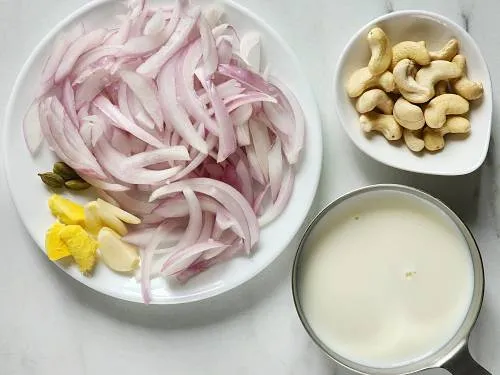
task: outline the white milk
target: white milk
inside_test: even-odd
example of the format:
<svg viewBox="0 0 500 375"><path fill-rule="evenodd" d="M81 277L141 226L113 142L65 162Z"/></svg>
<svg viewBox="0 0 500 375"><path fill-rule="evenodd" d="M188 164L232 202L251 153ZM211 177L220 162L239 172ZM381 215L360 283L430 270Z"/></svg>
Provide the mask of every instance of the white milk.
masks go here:
<svg viewBox="0 0 500 375"><path fill-rule="evenodd" d="M314 230L306 244L304 260L299 283L302 307L307 321L320 340L333 351L349 360L372 367L395 367L416 361L438 350L452 338L464 320L472 298L473 288L473 266L465 239L450 219L429 203L404 193L373 192L343 203L324 217Z"/></svg>

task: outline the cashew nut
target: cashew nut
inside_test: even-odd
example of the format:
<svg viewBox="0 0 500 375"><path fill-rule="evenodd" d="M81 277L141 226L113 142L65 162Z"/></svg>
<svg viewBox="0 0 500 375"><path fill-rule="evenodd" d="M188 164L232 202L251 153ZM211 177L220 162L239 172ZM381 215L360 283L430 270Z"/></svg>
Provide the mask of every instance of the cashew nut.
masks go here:
<svg viewBox="0 0 500 375"><path fill-rule="evenodd" d="M419 130L415 130L417 131L407 129L403 129L403 136L405 143L410 150L415 152L419 152L423 150L425 146L424 141L421 137L421 133L423 133Z"/></svg>
<svg viewBox="0 0 500 375"><path fill-rule="evenodd" d="M435 86L435 96L438 96L444 94L448 92L448 81L439 81Z"/></svg>
<svg viewBox="0 0 500 375"><path fill-rule="evenodd" d="M469 102L460 96L455 94L443 94L431 100L427 106L424 112L425 121L428 126L435 129L441 127L445 124L447 115L454 115L463 114L469 111Z"/></svg>
<svg viewBox="0 0 500 375"><path fill-rule="evenodd" d="M404 59L408 59L412 60L418 64L423 66L430 64L430 57L426 47L425 41L413 42L415 41L403 41L393 46L392 51L392 62L391 67L394 68L398 62Z"/></svg>
<svg viewBox="0 0 500 375"><path fill-rule="evenodd" d="M442 128L438 129L425 128L423 132L423 136L425 148L430 151L437 151L442 149L445 145L444 138L445 135L451 133L466 134L470 132L470 125L469 121L465 118L457 116L453 116L448 118Z"/></svg>
<svg viewBox="0 0 500 375"><path fill-rule="evenodd" d="M453 38L448 41L440 50L436 51L429 51L429 55L432 61L437 60L442 60L451 61L457 54L459 50L459 44L458 40Z"/></svg>
<svg viewBox="0 0 500 375"><path fill-rule="evenodd" d="M393 109L393 115L395 120L403 127L410 130L416 130L421 129L425 125L425 121L424 114L421 108L418 106L409 102L403 98L399 98L396 102Z"/></svg>
<svg viewBox="0 0 500 375"><path fill-rule="evenodd" d="M453 62L462 68L463 73L461 77L456 80L453 80L451 84L455 92L464 98L468 100L475 100L480 98L483 94L483 87L480 82L472 81L466 76L465 72L466 64L466 58L462 55L457 55L453 58Z"/></svg>
<svg viewBox="0 0 500 375"><path fill-rule="evenodd" d="M431 61L430 64L420 69L415 76L415 80L418 85L422 87L426 87L429 93L425 95L420 92L411 92L400 89L402 95L409 101L415 103L424 103L430 100L435 95L435 91L434 87L436 83L442 80L447 80L460 77L462 75L463 69L459 64L442 60Z"/></svg>
<svg viewBox="0 0 500 375"><path fill-rule="evenodd" d="M391 63L392 57L392 51L389 40L384 31L380 28L377 27L370 30L367 36L367 40L371 50L371 58L368 64L368 68L373 75L378 75L386 71Z"/></svg>
<svg viewBox="0 0 500 375"><path fill-rule="evenodd" d="M395 83L401 94L406 97L405 95L410 95L421 97L427 97L431 95L431 90L428 88L418 84L415 79L414 76L416 72L416 66L414 62L408 59L403 59L397 63L393 70L393 74Z"/></svg>
<svg viewBox="0 0 500 375"><path fill-rule="evenodd" d="M377 131L383 134L386 139L391 141L395 140L399 140L402 136L402 129L395 120L393 116L384 114L379 114L375 112L369 112L371 113L360 115L360 123L363 131L366 132Z"/></svg>
<svg viewBox="0 0 500 375"><path fill-rule="evenodd" d="M466 58L459 54L460 42L454 38L450 39L438 50L428 51L425 41L403 41L391 47L389 38L380 27L374 27L367 33L367 41L371 51L371 57L367 66L353 72L344 85L349 97L357 98L355 108L361 114L359 118L362 131L368 133L373 131L381 133L387 140L392 141L403 139L406 146L412 151L416 153L426 149L430 151L440 151L445 145L444 136L449 133L470 133L470 120L460 116L469 111L469 100L479 99L483 94L483 87L481 83L470 80L466 75Z"/></svg>
<svg viewBox="0 0 500 375"><path fill-rule="evenodd" d="M355 71L350 77L346 85L346 89L349 97L357 97L361 95L365 90L375 87L381 87L384 91L389 92L393 90L395 86L394 82L394 78L391 72L387 71L379 76L375 76L371 74L368 67L364 67Z"/></svg>
<svg viewBox="0 0 500 375"><path fill-rule="evenodd" d="M383 90L379 89L373 89L363 93L357 101L356 106L356 110L361 114L369 112L377 108L381 110L385 114L391 114L393 109L394 104L392 100Z"/></svg>

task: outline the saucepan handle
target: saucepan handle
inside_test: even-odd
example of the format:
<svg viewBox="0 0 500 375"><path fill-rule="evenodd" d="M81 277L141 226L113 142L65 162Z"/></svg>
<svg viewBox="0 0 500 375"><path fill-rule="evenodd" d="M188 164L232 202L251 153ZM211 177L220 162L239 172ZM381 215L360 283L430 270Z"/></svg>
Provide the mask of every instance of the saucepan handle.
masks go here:
<svg viewBox="0 0 500 375"><path fill-rule="evenodd" d="M464 347L445 363L441 367L447 370L454 375L491 375L491 373L489 372L475 361L470 354L467 344Z"/></svg>

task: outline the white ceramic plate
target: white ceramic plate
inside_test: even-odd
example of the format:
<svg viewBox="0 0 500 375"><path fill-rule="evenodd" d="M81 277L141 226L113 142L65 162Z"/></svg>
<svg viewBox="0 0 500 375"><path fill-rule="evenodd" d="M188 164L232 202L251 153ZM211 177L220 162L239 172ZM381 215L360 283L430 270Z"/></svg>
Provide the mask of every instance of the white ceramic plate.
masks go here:
<svg viewBox="0 0 500 375"><path fill-rule="evenodd" d="M440 15L423 11L400 11L385 15L372 21L359 30L347 44L338 62L334 84L334 88L338 115L345 131L360 150L378 161L393 167L409 171L438 175L460 175L469 173L477 169L485 159L489 144L492 116L492 94L490 78L487 66L476 43L466 31L454 22ZM359 115L354 108L355 100L347 96L344 85L352 72L367 65L370 57L370 51L366 38L368 31L375 26L381 27L386 33L393 44L406 40L426 41L428 49L437 50L447 41L453 37L459 40L461 54L467 58L467 73L470 79L481 81L484 87L484 97L471 103L469 118L471 125L471 134L465 139L452 136L447 136L445 148L440 152L432 154L427 152L416 154L408 150L402 141L390 145L381 135L366 136L359 127Z"/></svg>
<svg viewBox="0 0 500 375"><path fill-rule="evenodd" d="M225 2L226 16L239 32L254 30L261 32L264 58L270 65L272 73L292 88L302 106L307 120L306 139L301 163L298 168L293 194L286 209L279 218L262 230L260 240L253 256L249 258L239 258L213 268L194 278L183 286L159 278L152 281L153 303L160 304L184 303L204 299L234 288L255 276L272 262L286 247L299 229L312 203L319 181L322 157L321 125L318 112L311 89L300 68L296 57L283 40L259 18L237 4ZM55 158L46 146L35 159L31 156L25 145L22 133L22 119L34 97L39 75L54 38L60 31L79 21L90 27L108 24L115 14L123 12L123 3L116 1L94 1L80 9L56 26L39 44L24 66L16 82L7 108L4 129L3 149L7 179L14 202L21 218L30 234L44 252L44 233L54 221L47 207L49 192L39 180L37 172L50 170ZM75 267L60 268L77 280L95 290L114 297L135 302L142 302L139 284L133 278L117 275L100 263L92 277L83 277ZM207 5L209 1L195 1ZM83 199L76 196L72 199Z"/></svg>

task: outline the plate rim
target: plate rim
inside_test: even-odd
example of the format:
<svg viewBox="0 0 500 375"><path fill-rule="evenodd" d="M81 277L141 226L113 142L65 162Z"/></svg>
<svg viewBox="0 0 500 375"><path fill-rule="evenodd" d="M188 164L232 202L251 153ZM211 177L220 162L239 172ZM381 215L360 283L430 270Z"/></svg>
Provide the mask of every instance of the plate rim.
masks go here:
<svg viewBox="0 0 500 375"><path fill-rule="evenodd" d="M309 186L312 193L303 205L306 209L302 210L300 220L295 221L293 226L289 228L291 233L284 242L282 250L278 251L259 267L247 273L245 277L239 278L233 283L224 283L220 286L189 295L189 297L176 297L162 298L157 296L151 301L150 305L168 305L192 303L218 296L236 288L251 280L272 264L288 247L300 230L310 212L318 190L322 171L323 145L322 122L317 102L309 80L303 69L297 56L289 45L278 32L259 16L247 8L232 0L221 0L222 4L233 8L250 18L275 39L287 53L297 72L304 82L305 96L310 102L310 115L306 118L308 123L316 123L317 145L309 151L317 161L309 173L313 175L314 179ZM3 168L9 194L22 224L39 250L45 255L44 249L39 245L33 232L27 224L13 189L12 177L10 172L9 161L10 157L7 151L8 135L13 131L12 126L7 125L13 116L15 99L18 95L23 81L36 59L55 36L65 28L74 23L76 19L104 4L113 2L116 0L92 0L70 13L52 27L34 47L20 69L12 86L6 107L2 132L2 144ZM103 295L130 302L145 304L141 296L137 300L134 295L126 294L121 294L112 290L93 285L84 277L80 275L76 276L68 271L57 262L50 262L65 273L68 277ZM22 124L19 130L22 131Z"/></svg>

